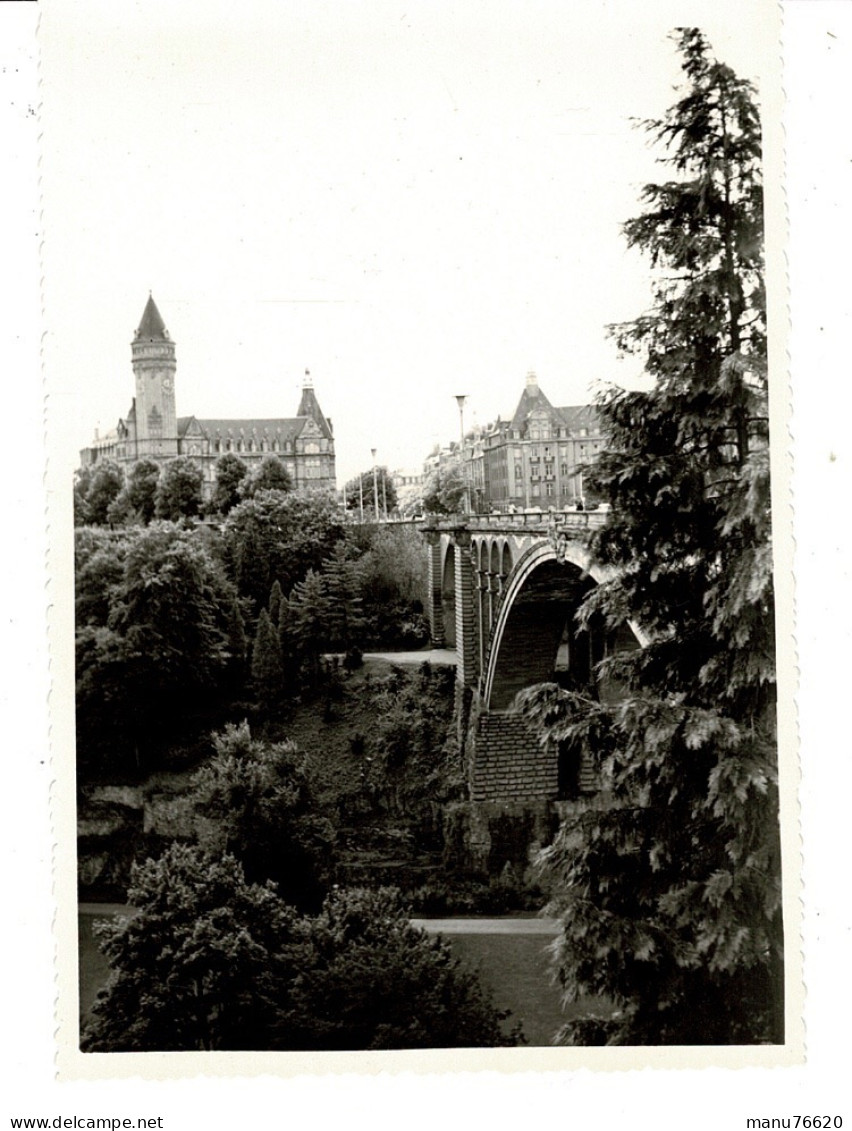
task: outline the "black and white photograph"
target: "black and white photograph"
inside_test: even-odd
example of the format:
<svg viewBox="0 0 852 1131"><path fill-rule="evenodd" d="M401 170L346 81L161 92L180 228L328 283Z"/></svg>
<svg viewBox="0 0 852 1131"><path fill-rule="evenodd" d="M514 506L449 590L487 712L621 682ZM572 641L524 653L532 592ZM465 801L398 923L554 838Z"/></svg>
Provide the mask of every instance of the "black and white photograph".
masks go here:
<svg viewBox="0 0 852 1131"><path fill-rule="evenodd" d="M703 25L666 26L655 13L506 5L494 21L482 7L264 5L252 20L228 6L55 5L43 28L46 374L64 396L53 459L67 469L68 537L72 537L78 1053L338 1053L462 1049L747 1048L763 1063L787 1062L800 1044L800 1022L785 980L784 860L780 813L770 421L777 403L768 351L764 115L776 112L775 25L765 4L711 13Z"/></svg>
<svg viewBox="0 0 852 1131"><path fill-rule="evenodd" d="M16 304L37 328L43 396L27 400L35 435L7 481L35 501L18 533L42 624L14 653L20 710L39 698L50 723L10 731L29 766L9 817L12 922L39 974L11 959L13 1065L36 1028L48 1077L40 1107L19 1067L12 1126L170 1127L303 1122L323 1108L388 1125L430 1126L430 1102L457 1093L459 1120L476 1119L469 1096L491 1090L490 1124L554 1121L571 1084L580 1122L615 1128L635 1116L635 1126L843 1127L838 1077L826 1074L842 1038L820 1027L821 1010L842 1012L846 977L826 960L849 915L838 866L843 767L820 789L821 759L844 739L813 698L837 695L846 608L831 592L844 460L842 401L822 392L839 361L796 334L829 331L844 290L819 277L830 239L795 243L798 206L786 146L812 140L819 87L806 94L789 43L820 44L827 87L850 21L833 23L834 3L785 5L756 0L566 3L287 2L38 0L33 33L1 75L31 68L31 95L9 105L33 163L28 196L40 276L20 274ZM807 205L820 209L820 155L794 164ZM822 314L794 312L817 282L831 295ZM14 579L7 587L13 641L27 604ZM813 678L809 656L827 649L828 675ZM821 206L840 248L841 209Z"/></svg>
<svg viewBox="0 0 852 1131"><path fill-rule="evenodd" d="M41 382L9 381L8 621L13 662L3 691L16 770L7 794L11 1126L174 1127L296 1122L429 1126L437 1116L509 1126L567 1118L604 1126L842 1127L841 1021L849 982L837 949L849 930L843 862L842 649L850 631L834 580L843 543L844 403L832 348L845 295L829 264L844 262L844 207L824 186L842 163L843 56L849 26L836 4L433 4L145 4L50 0L3 7L4 28L32 20L36 38L4 46L11 181L24 180L28 204L3 216L6 248L37 241L7 300L12 375L41 368Z"/></svg>

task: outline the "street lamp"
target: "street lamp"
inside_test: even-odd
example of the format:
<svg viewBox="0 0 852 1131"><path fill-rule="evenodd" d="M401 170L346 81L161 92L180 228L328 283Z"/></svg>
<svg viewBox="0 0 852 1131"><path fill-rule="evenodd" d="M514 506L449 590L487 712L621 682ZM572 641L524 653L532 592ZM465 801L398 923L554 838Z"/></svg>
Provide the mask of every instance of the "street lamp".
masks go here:
<svg viewBox="0 0 852 1131"><path fill-rule="evenodd" d="M467 478L465 470L464 453L464 405L468 395L456 395L455 398L458 404L460 420L460 465L462 477L462 505L464 514L470 513L470 510L467 485Z"/></svg>
<svg viewBox="0 0 852 1131"><path fill-rule="evenodd" d="M371 452L373 463L373 477L374 499L375 516L377 524L379 521L379 507L378 494L377 471L376 461L377 449L372 447Z"/></svg>

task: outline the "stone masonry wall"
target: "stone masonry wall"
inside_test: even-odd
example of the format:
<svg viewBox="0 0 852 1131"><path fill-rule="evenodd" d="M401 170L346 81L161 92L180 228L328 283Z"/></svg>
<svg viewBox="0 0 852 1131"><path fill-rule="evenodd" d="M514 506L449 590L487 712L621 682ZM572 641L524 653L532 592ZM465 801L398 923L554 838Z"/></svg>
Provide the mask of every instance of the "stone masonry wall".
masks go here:
<svg viewBox="0 0 852 1131"><path fill-rule="evenodd" d="M431 640L433 647L442 647L445 643L442 606L442 558L440 537L435 533L427 535L428 555L427 559L428 569L427 575L428 595L427 608L430 625Z"/></svg>
<svg viewBox="0 0 852 1131"><path fill-rule="evenodd" d="M457 681L465 687L473 687L478 675L478 655L476 594L471 556L470 536L465 532L455 536L455 600L456 622Z"/></svg>
<svg viewBox="0 0 852 1131"><path fill-rule="evenodd" d="M542 746L521 717L516 715L482 712L477 722L471 770L471 801L528 802L556 799L558 790L558 770L556 752Z"/></svg>

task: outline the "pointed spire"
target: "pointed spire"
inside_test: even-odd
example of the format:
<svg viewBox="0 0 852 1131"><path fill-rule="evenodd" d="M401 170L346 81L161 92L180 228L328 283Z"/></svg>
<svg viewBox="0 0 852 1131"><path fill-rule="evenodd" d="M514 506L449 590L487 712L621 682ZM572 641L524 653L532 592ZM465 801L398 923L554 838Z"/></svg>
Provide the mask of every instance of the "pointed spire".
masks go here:
<svg viewBox="0 0 852 1131"><path fill-rule="evenodd" d="M306 368L302 386L302 395L296 416L311 418L318 426L327 439L331 439L333 435L330 423L324 415L318 402L309 370Z"/></svg>
<svg viewBox="0 0 852 1131"><path fill-rule="evenodd" d="M144 338L162 340L169 340L169 336L162 318L150 292L136 335L137 339Z"/></svg>

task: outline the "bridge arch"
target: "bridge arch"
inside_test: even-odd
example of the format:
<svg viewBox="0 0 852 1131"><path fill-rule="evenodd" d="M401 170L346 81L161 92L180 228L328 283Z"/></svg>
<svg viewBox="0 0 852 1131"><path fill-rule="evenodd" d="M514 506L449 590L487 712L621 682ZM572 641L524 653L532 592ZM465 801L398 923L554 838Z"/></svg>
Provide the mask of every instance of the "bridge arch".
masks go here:
<svg viewBox="0 0 852 1131"><path fill-rule="evenodd" d="M485 642L488 636L488 594L487 577L489 558L489 539L481 538L473 543L474 562L476 571L476 598L478 666L480 673L484 666L484 654Z"/></svg>
<svg viewBox="0 0 852 1131"><path fill-rule="evenodd" d="M455 547L452 541L448 540L444 556L442 570L441 597L441 612L443 627L443 637L447 648L452 649L456 648L456 592Z"/></svg>
<svg viewBox="0 0 852 1131"><path fill-rule="evenodd" d="M513 559L511 549L507 541L503 541L500 572L506 580L511 573L513 566Z"/></svg>
<svg viewBox="0 0 852 1131"><path fill-rule="evenodd" d="M486 711L504 711L510 707L517 692L526 687L552 679L561 645L572 652L574 665L586 672L602 656L601 641L579 641L573 627L574 614L588 591L606 576L605 568L592 564L585 548L580 543L569 543L561 548L560 557L549 541L535 544L523 554L507 578L492 627L483 684L483 706ZM580 644L589 654L579 655Z"/></svg>

